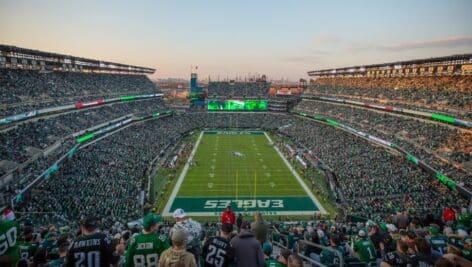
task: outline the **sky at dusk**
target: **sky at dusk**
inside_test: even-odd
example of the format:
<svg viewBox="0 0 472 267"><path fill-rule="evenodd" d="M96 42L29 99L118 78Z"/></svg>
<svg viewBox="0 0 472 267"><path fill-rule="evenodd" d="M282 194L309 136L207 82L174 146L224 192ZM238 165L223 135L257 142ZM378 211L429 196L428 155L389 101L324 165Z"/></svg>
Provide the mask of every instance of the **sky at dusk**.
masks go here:
<svg viewBox="0 0 472 267"><path fill-rule="evenodd" d="M288 78L293 80L306 77L309 70L367 64L466 53L472 53L472 0L406 0L386 1L380 0L334 1L261 0L215 1L158 1L138 0L134 1L90 0L75 1L69 0L0 0L0 43L28 48L129 64L157 68L154 77L161 78L173 77L188 78L191 65L199 65L199 76L224 77L244 76L250 73L267 74L271 79Z"/></svg>

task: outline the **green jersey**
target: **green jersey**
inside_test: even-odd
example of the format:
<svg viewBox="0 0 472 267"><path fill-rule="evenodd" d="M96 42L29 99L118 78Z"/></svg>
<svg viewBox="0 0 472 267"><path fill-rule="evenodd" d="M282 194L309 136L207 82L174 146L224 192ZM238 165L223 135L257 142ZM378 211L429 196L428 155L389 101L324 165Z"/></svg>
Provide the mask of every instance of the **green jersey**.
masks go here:
<svg viewBox="0 0 472 267"><path fill-rule="evenodd" d="M357 241L354 245L354 250L358 253L360 261L366 263L375 262L376 260L376 252L375 247L371 240L369 239L362 239Z"/></svg>
<svg viewBox="0 0 472 267"><path fill-rule="evenodd" d="M286 266L282 264L276 260L272 258L269 258L265 260L264 266L267 267L284 267Z"/></svg>
<svg viewBox="0 0 472 267"><path fill-rule="evenodd" d="M3 221L0 225L0 257L5 255L10 256L12 262L12 266L16 266L16 264L19 260L20 257L18 243L19 224L15 221Z"/></svg>
<svg viewBox="0 0 472 267"><path fill-rule="evenodd" d="M141 233L131 240L126 251L125 258L125 267L144 267L157 266L159 255L165 250L170 247L169 241L166 236L161 236L157 233Z"/></svg>
<svg viewBox="0 0 472 267"><path fill-rule="evenodd" d="M327 266L339 266L340 262L339 255L331 250L327 249L323 249L320 255L320 259L321 263ZM340 252L342 258L346 254L346 250L344 246L340 245L335 247L329 247L336 250Z"/></svg>
<svg viewBox="0 0 472 267"><path fill-rule="evenodd" d="M20 251L20 255L22 259L26 259L27 260L33 257L38 247L38 244L34 243L20 242L19 247Z"/></svg>

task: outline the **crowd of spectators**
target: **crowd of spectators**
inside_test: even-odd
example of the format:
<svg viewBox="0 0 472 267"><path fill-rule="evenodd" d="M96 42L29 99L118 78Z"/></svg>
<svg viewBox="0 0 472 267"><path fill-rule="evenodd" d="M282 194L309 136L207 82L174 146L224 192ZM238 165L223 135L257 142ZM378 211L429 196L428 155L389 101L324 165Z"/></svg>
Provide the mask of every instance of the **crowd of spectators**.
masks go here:
<svg viewBox="0 0 472 267"><path fill-rule="evenodd" d="M269 93L270 84L265 82L210 82L208 86L208 97L211 98L219 97L232 98L254 98L258 97L263 98L267 98Z"/></svg>
<svg viewBox="0 0 472 267"><path fill-rule="evenodd" d="M304 112L311 115L321 115L348 125L362 131L392 142L398 145L415 156L429 164L433 167L447 174L454 180L461 183L472 189L471 175L470 171L457 169L456 167L441 160L436 157L436 154L452 162L462 164L472 160L472 136L469 131L455 128L450 126L438 123L434 123L404 116L396 116L389 113L375 111L368 109L319 101L303 100L297 105L295 111Z"/></svg>
<svg viewBox="0 0 472 267"><path fill-rule="evenodd" d="M22 70L0 69L0 117L11 115L47 107L59 106L81 102L96 100L102 98L108 98L117 97L121 95L136 94L157 93L158 90L153 82L149 78L144 75L106 74L102 74L71 72L49 72L41 73L34 71Z"/></svg>
<svg viewBox="0 0 472 267"><path fill-rule="evenodd" d="M22 211L31 213L32 218L42 219L44 223L58 220L42 214L56 213L66 222L73 220L87 211L100 212L104 214L111 220L125 222L132 219L140 212L139 196L144 187L144 173L152 159L158 155L161 150L171 144L176 144L184 133L203 128L237 128L255 128L270 131L277 131L309 150L324 161L335 172L338 192L344 197L350 214L371 218L385 216L397 208L411 210L419 214L453 204L464 204L465 200L460 197L457 192L450 190L420 169L399 156L388 153L382 148L376 147L363 140L329 126L315 123L289 115L268 113L222 113L195 112L176 115L147 122L129 127L84 149L80 150L52 176L35 189L30 198L22 208ZM70 208L72 203L76 203L74 208Z"/></svg>
<svg viewBox="0 0 472 267"><path fill-rule="evenodd" d="M336 176L338 195L343 196L348 205L349 213L364 217L373 218L391 213L395 208L414 210L420 214L447 205L467 202L454 191L448 189L436 180L432 180L430 176L419 168L406 162L401 156L390 153L381 148L370 145L368 141L361 139L343 131L335 129L331 126L310 122L305 119L294 120L290 127L285 127L279 130L322 160L333 170Z"/></svg>
<svg viewBox="0 0 472 267"><path fill-rule="evenodd" d="M470 210L457 206L444 208L437 212L430 212L420 216L411 215L408 211L399 210L376 220L321 219L316 216L307 221L267 221L256 211L253 220L250 214L238 212L237 220L229 205L228 210L233 213L232 219L224 214L218 222L202 223L187 216L183 209L173 210L173 220L164 220L160 214L149 213L138 223L125 225L117 222L108 227L102 224L103 213L97 213L76 219L67 225L49 224L36 224L24 218L15 218L15 214L9 210L4 213L0 221L0 234L7 234L14 230L18 233L10 237L11 241L0 255L0 265L5 266L73 266L91 258L100 261L100 266L155 266L164 267L181 266L190 267L203 266L268 267L272 266L287 267L298 267L307 266L316 262L328 266L413 266L459 266L464 267L472 265L472 215Z"/></svg>
<svg viewBox="0 0 472 267"><path fill-rule="evenodd" d="M8 160L20 163L26 161L31 155L26 148L32 147L41 150L46 148L62 138L77 132L121 117L127 115L148 115L155 112L161 112L166 110L166 106L162 99L151 98L146 100L123 102L118 102L110 105L100 106L98 108L79 110L46 117L21 123L0 133L0 160Z"/></svg>
<svg viewBox="0 0 472 267"><path fill-rule="evenodd" d="M140 230L125 224L143 216L148 195L146 172L151 162L164 150L179 143L182 137L189 132L205 128L216 129L260 129L282 134L305 152L310 152L322 160L335 174L336 194L342 196L342 206L348 215L372 219L366 223L355 223L345 220L339 222L316 220L308 224L264 222L259 213L252 225L240 215L236 221L233 215L230 223L224 220L215 229L215 224L202 225L185 217L183 209L174 212L175 223L166 223L156 228L160 218L152 215L143 219L144 234L159 234L162 242L162 262L176 258L185 258L186 267L205 263L209 266L217 265L210 244L234 249L232 256L224 259L238 266L272 266L276 263L286 266L301 266L297 252L329 266L336 266L336 255L330 250L301 246L304 240L341 251L345 261L366 264L374 263L394 266L400 261L410 262L414 266L422 262L432 265L443 260L459 261L471 256L471 212L457 208L467 206L467 200L400 156L331 126L312 122L304 118L281 113L187 112L135 124L78 150L60 166L58 170L25 194L20 205L16 207L22 223L21 246L27 247L21 263L31 262L35 266L69 260L68 249L87 235L95 235L99 224L103 239L115 252L108 260L127 266L126 255ZM470 161L471 152L470 134L444 125L427 123L414 119L317 101L302 101L295 109L314 115L322 115L393 142L465 185L471 187L470 173L456 169L438 159L436 154L460 164ZM149 114L166 110L163 100L149 99L138 101L124 102L50 116L21 123L0 133L0 159L24 163L29 160L34 149L43 150L61 139L63 144L51 154L32 161L14 173L14 183L2 191L12 197L76 144L73 139L62 139L78 131L127 115ZM69 73L40 73L18 70L0 70L0 117L34 109L124 94L157 92L155 86L146 76L126 75ZM348 97L359 97L409 106L470 111L472 79L466 77L318 79L310 88L310 93ZM241 83L211 82L208 88L209 97L267 98L269 89L268 83ZM279 242L288 247L274 258L271 241ZM81 221L81 234L73 234L78 219L91 214L99 218ZM11 226L10 212L3 215L0 231ZM437 243L431 241L442 232L446 245L438 248ZM0 264L5 266L16 258L5 258L1 254ZM445 206L454 216L439 215ZM108 242L107 234L113 235L113 243ZM450 245L452 253L443 256ZM33 226L49 226L42 230ZM392 216L394 211L405 211Z"/></svg>
<svg viewBox="0 0 472 267"><path fill-rule="evenodd" d="M218 113L202 113L190 114L164 118L132 126L79 151L53 175L34 190L22 210L26 212L39 212L35 217L43 223L49 220L58 220L55 215L59 216L66 222L78 217L84 212L92 211L104 213L111 221L120 221L125 222L134 218L140 212L139 197L145 183L144 176L145 171L152 159L158 155L160 150L171 144L175 144L183 134L191 130L204 127L215 128L256 128L275 129L281 120L276 116L260 113L230 113L226 114ZM54 214L53 218L48 214Z"/></svg>
<svg viewBox="0 0 472 267"><path fill-rule="evenodd" d="M73 148L76 142L72 139L68 139L63 142L60 146L50 152L46 155L42 155L31 159L24 163L19 165L11 172L12 178L12 182L7 184L2 190L3 197L5 198L3 202L10 203L11 199L17 195L20 190L24 188L51 166L62 156L64 155Z"/></svg>
<svg viewBox="0 0 472 267"><path fill-rule="evenodd" d="M449 114L465 119L472 119L472 76L467 75L465 76L418 77L400 78L362 78L358 77L322 78L316 79L308 88L305 93L330 96L337 96L345 98L363 99L369 101L373 101L400 107L415 109L437 110L442 113Z"/></svg>

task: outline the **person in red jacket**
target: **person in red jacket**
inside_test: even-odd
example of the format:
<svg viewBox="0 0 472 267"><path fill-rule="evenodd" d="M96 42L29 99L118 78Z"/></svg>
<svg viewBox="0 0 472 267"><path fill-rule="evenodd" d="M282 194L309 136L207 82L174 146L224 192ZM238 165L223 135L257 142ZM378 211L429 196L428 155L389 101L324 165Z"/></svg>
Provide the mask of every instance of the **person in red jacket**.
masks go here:
<svg viewBox="0 0 472 267"><path fill-rule="evenodd" d="M221 217L221 223L229 223L233 225L235 224L236 218L235 214L232 210L231 206L229 205L228 205L223 213Z"/></svg>

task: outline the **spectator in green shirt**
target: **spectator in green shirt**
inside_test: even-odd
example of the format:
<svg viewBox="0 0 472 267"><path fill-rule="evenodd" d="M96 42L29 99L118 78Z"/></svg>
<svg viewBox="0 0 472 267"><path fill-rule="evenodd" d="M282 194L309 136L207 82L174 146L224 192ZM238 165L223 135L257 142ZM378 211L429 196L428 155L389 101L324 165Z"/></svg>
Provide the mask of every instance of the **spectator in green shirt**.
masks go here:
<svg viewBox="0 0 472 267"><path fill-rule="evenodd" d="M346 255L346 249L340 242L339 236L333 235L330 237L330 245L329 249L327 248L323 249L320 255L320 259L321 263L327 266L339 266L340 262L341 262L339 257L340 254L343 258L344 260L344 255ZM339 254L333 251L334 250L339 251Z"/></svg>
<svg viewBox="0 0 472 267"><path fill-rule="evenodd" d="M374 263L376 262L376 252L375 247L373 243L367 236L365 231L361 229L358 233L359 239L358 241L354 243L354 248L353 246L354 251L358 254L360 261L367 264Z"/></svg>

